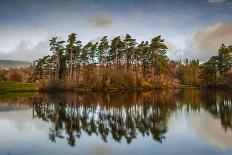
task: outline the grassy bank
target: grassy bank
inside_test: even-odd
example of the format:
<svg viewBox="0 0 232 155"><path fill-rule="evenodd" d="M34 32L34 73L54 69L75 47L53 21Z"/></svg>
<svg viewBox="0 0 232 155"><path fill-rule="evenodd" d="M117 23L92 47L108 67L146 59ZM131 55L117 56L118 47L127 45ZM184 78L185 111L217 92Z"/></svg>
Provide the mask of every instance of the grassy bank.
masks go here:
<svg viewBox="0 0 232 155"><path fill-rule="evenodd" d="M0 82L0 92L4 93L7 92L30 92L37 91L38 89L38 88L37 84L33 83L23 83L15 82L7 81L4 81Z"/></svg>

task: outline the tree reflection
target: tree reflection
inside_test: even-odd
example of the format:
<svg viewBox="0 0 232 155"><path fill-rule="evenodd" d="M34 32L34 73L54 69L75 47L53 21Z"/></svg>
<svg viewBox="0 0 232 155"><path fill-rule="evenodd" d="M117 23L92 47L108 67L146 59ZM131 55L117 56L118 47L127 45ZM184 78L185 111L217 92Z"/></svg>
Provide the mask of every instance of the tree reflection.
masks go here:
<svg viewBox="0 0 232 155"><path fill-rule="evenodd" d="M170 119L172 113L179 110L194 111L200 112L203 110L211 114L215 119L219 119L222 127L225 131L232 130L232 92L227 90L227 91L203 89L184 89L180 90L159 91L151 92L118 93L110 94L98 94L94 93L78 94L71 93L53 94L42 94L31 97L25 97L10 99L0 99L0 110L4 110L5 103L16 106L23 106L28 105L32 107L32 114L34 118L38 118L51 124L49 130L49 139L55 143L58 138L67 140L67 142L70 146L74 146L80 137L81 138L85 133L90 136L94 135L100 138L105 142L111 139L117 142L122 142L124 139L129 144L140 135L144 136L151 137L156 141L162 143L168 130L168 122Z"/></svg>
<svg viewBox="0 0 232 155"><path fill-rule="evenodd" d="M207 111L215 117L215 118L220 119L222 127L223 127L226 132L229 127L232 131L232 91L228 90L221 90L201 89L185 89L180 91L180 93L178 93L178 97L177 102L180 103L180 108L187 107L187 111L192 110L200 111L200 109L203 109Z"/></svg>
<svg viewBox="0 0 232 155"><path fill-rule="evenodd" d="M152 135L153 139L161 143L165 136L164 136L167 131L167 122L171 112L175 109L175 100L173 97L173 92L158 92L160 93L148 94L142 93L120 94L106 94L102 95L90 94L85 95L63 94L50 95L46 94L36 97L33 101L33 112L35 117L52 123L49 134L49 139L55 142L57 138L62 138L67 137L68 145L74 146L77 138L81 137L82 133L84 132L90 135L94 134L100 137L103 141L107 142L110 136L116 141L121 142L124 138L128 144L140 134L144 136L148 136Z"/></svg>
<svg viewBox="0 0 232 155"><path fill-rule="evenodd" d="M210 90L212 91L202 90L204 91L200 93L200 97L202 101L202 102L206 103L204 104L204 108L208 111L215 117L220 119L221 121L221 125L222 125L226 132L229 127L232 130L232 91L222 91Z"/></svg>

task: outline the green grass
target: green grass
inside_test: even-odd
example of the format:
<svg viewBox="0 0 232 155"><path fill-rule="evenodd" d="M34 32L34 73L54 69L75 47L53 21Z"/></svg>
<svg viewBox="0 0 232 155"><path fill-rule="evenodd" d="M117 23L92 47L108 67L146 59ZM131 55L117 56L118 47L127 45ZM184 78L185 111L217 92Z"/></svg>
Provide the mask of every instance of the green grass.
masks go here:
<svg viewBox="0 0 232 155"><path fill-rule="evenodd" d="M7 82L3 81L1 82L0 83L0 92L28 92L37 91L38 89L37 85L34 83L21 83L17 82L5 81Z"/></svg>

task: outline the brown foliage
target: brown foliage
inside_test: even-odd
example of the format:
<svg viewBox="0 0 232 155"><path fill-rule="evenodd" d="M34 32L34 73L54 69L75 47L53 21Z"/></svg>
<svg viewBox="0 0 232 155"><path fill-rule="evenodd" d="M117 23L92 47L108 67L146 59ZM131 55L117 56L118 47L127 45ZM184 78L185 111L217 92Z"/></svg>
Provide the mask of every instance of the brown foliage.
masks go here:
<svg viewBox="0 0 232 155"><path fill-rule="evenodd" d="M9 81L26 82L31 82L32 76L31 68L29 67L27 68L10 68L8 69L0 68L0 81Z"/></svg>

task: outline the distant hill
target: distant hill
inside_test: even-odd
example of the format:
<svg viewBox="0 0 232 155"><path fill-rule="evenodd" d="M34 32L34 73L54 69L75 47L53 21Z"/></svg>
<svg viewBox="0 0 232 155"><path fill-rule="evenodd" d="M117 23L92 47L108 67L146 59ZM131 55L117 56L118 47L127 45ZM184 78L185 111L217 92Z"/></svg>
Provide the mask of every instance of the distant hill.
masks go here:
<svg viewBox="0 0 232 155"><path fill-rule="evenodd" d="M9 60L0 60L0 67L7 68L21 68L30 66L32 63L27 61L23 61Z"/></svg>

